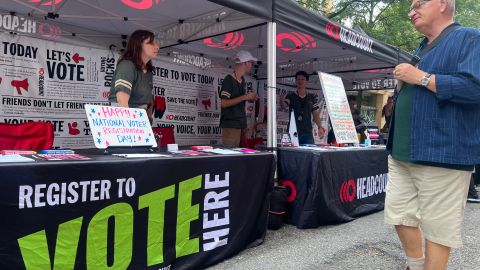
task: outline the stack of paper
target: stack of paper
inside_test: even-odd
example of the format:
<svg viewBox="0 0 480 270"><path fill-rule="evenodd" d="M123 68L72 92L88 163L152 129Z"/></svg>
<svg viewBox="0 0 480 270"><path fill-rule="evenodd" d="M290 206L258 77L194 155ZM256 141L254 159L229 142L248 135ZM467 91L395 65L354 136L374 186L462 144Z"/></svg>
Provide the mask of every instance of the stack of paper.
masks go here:
<svg viewBox="0 0 480 270"><path fill-rule="evenodd" d="M0 155L0 163L17 162L33 162L36 160L26 157L22 156L18 154L8 154L6 155Z"/></svg>

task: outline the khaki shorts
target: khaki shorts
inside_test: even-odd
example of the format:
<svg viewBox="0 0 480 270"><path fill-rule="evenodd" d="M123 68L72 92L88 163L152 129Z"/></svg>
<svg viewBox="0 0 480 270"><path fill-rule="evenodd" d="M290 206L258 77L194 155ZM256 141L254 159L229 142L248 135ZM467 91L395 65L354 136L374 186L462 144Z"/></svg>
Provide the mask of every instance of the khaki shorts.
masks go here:
<svg viewBox="0 0 480 270"><path fill-rule="evenodd" d="M239 128L222 128L223 144L224 146L231 147L239 147L241 135L241 129Z"/></svg>
<svg viewBox="0 0 480 270"><path fill-rule="evenodd" d="M471 172L444 168L420 165L396 160L389 155L388 159L389 179L386 192L384 217L386 224L416 227L420 225L426 239L432 242L454 248L462 246L461 231Z"/></svg>

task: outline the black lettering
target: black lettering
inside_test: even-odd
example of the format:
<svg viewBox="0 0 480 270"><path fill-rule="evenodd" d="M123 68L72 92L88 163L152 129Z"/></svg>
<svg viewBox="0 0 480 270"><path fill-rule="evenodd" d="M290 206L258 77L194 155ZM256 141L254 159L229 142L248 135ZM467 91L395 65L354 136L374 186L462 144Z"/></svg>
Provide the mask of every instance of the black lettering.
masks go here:
<svg viewBox="0 0 480 270"><path fill-rule="evenodd" d="M177 125L176 128L176 133L179 134L195 134L193 125Z"/></svg>

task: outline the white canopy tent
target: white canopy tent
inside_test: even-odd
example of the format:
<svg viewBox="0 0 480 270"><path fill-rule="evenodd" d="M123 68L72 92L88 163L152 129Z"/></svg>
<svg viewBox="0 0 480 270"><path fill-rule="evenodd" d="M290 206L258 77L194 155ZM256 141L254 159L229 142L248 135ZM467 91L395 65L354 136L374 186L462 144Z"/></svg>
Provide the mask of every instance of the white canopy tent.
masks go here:
<svg viewBox="0 0 480 270"><path fill-rule="evenodd" d="M239 50L248 50L260 60L255 70L255 77L268 80L268 89L275 89L277 78L291 78L298 69L313 73L319 70L342 77L346 89L352 89L355 85L365 81L391 79L392 67L401 62L406 62L411 58L408 54L396 48L382 43L360 33L337 24L302 7L292 0L145 0L6 0L0 2L0 30L18 35L25 35L74 44L102 48L121 49L129 34L137 29L148 29L156 33L162 46L160 55L187 62L197 56L201 61L204 57L210 60L208 67L228 67L230 58ZM273 147L276 136L275 99L275 91L268 91L269 108L268 119L268 146ZM318 88L318 78L313 78L311 85Z"/></svg>

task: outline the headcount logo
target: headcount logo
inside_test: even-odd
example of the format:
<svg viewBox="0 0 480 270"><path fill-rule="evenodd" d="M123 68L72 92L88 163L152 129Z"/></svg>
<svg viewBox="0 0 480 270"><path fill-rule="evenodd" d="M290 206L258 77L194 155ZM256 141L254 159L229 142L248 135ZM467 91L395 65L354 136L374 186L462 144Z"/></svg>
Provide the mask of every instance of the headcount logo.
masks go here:
<svg viewBox="0 0 480 270"><path fill-rule="evenodd" d="M45 73L44 68L39 68L38 76L39 76L38 88L38 92L39 96L44 96L44 85L45 79L44 77Z"/></svg>
<svg viewBox="0 0 480 270"><path fill-rule="evenodd" d="M360 200L364 199L383 193L385 193L388 180L388 173L371 176L365 177L356 178L358 180L350 179L342 183L340 187L339 194L340 199L342 203L352 203L355 199Z"/></svg>
<svg viewBox="0 0 480 270"><path fill-rule="evenodd" d="M0 30L4 30L8 32L12 31L13 32L26 34L33 35L40 35L44 37L51 38L58 38L62 35L62 30L59 26L50 24L43 21L36 21L28 17L19 16L10 14L0 14Z"/></svg>
<svg viewBox="0 0 480 270"><path fill-rule="evenodd" d="M326 32L329 36L335 40L339 40L343 43L356 47L360 49L368 52L373 53L372 47L373 45L373 40L368 37L369 36L364 36L349 29L340 26L334 23L326 23Z"/></svg>
<svg viewBox="0 0 480 270"><path fill-rule="evenodd" d="M346 182L343 182L340 188L340 192L339 193L341 202L343 203L348 202L352 202L355 198L356 192L356 188L355 181L352 179L351 179Z"/></svg>
<svg viewBox="0 0 480 270"><path fill-rule="evenodd" d="M290 52L294 53L311 48L315 48L317 44L315 40L309 35L304 33L296 32L292 32L288 33L282 33L278 34L276 38L277 42L277 47L281 49L282 51L286 52Z"/></svg>
<svg viewBox="0 0 480 270"><path fill-rule="evenodd" d="M108 180L77 181L19 186L19 211L32 210L36 208L50 208L67 204L71 205L130 198L129 202L123 201L110 204L95 213L89 213L58 224L48 224L49 229L58 226L57 230L44 229L21 237L17 240L26 269L74 269L78 268L93 269L123 269L138 268L142 264L147 267L171 265L171 261L177 258L213 250L228 244L230 231L229 171L216 175L199 175L136 197L137 185L133 177L120 178L115 181ZM143 249L146 261L132 265L133 257L139 249ZM164 235L175 235L174 243L164 240ZM145 238L134 236L138 230L146 232ZM176 223L176 227L165 226L172 223ZM49 243L55 243L53 252ZM149 213L142 216L137 212ZM85 257L76 255L84 253ZM204 194L199 197L193 194ZM139 201L130 203L132 199ZM169 254L166 259L164 254Z"/></svg>
<svg viewBox="0 0 480 270"><path fill-rule="evenodd" d="M217 37L211 38L206 38L203 40L204 44L205 44L210 47L223 49L226 50L231 50L243 44L245 38L244 37L243 33L239 32L229 32L224 35L224 39L222 40L218 39Z"/></svg>

